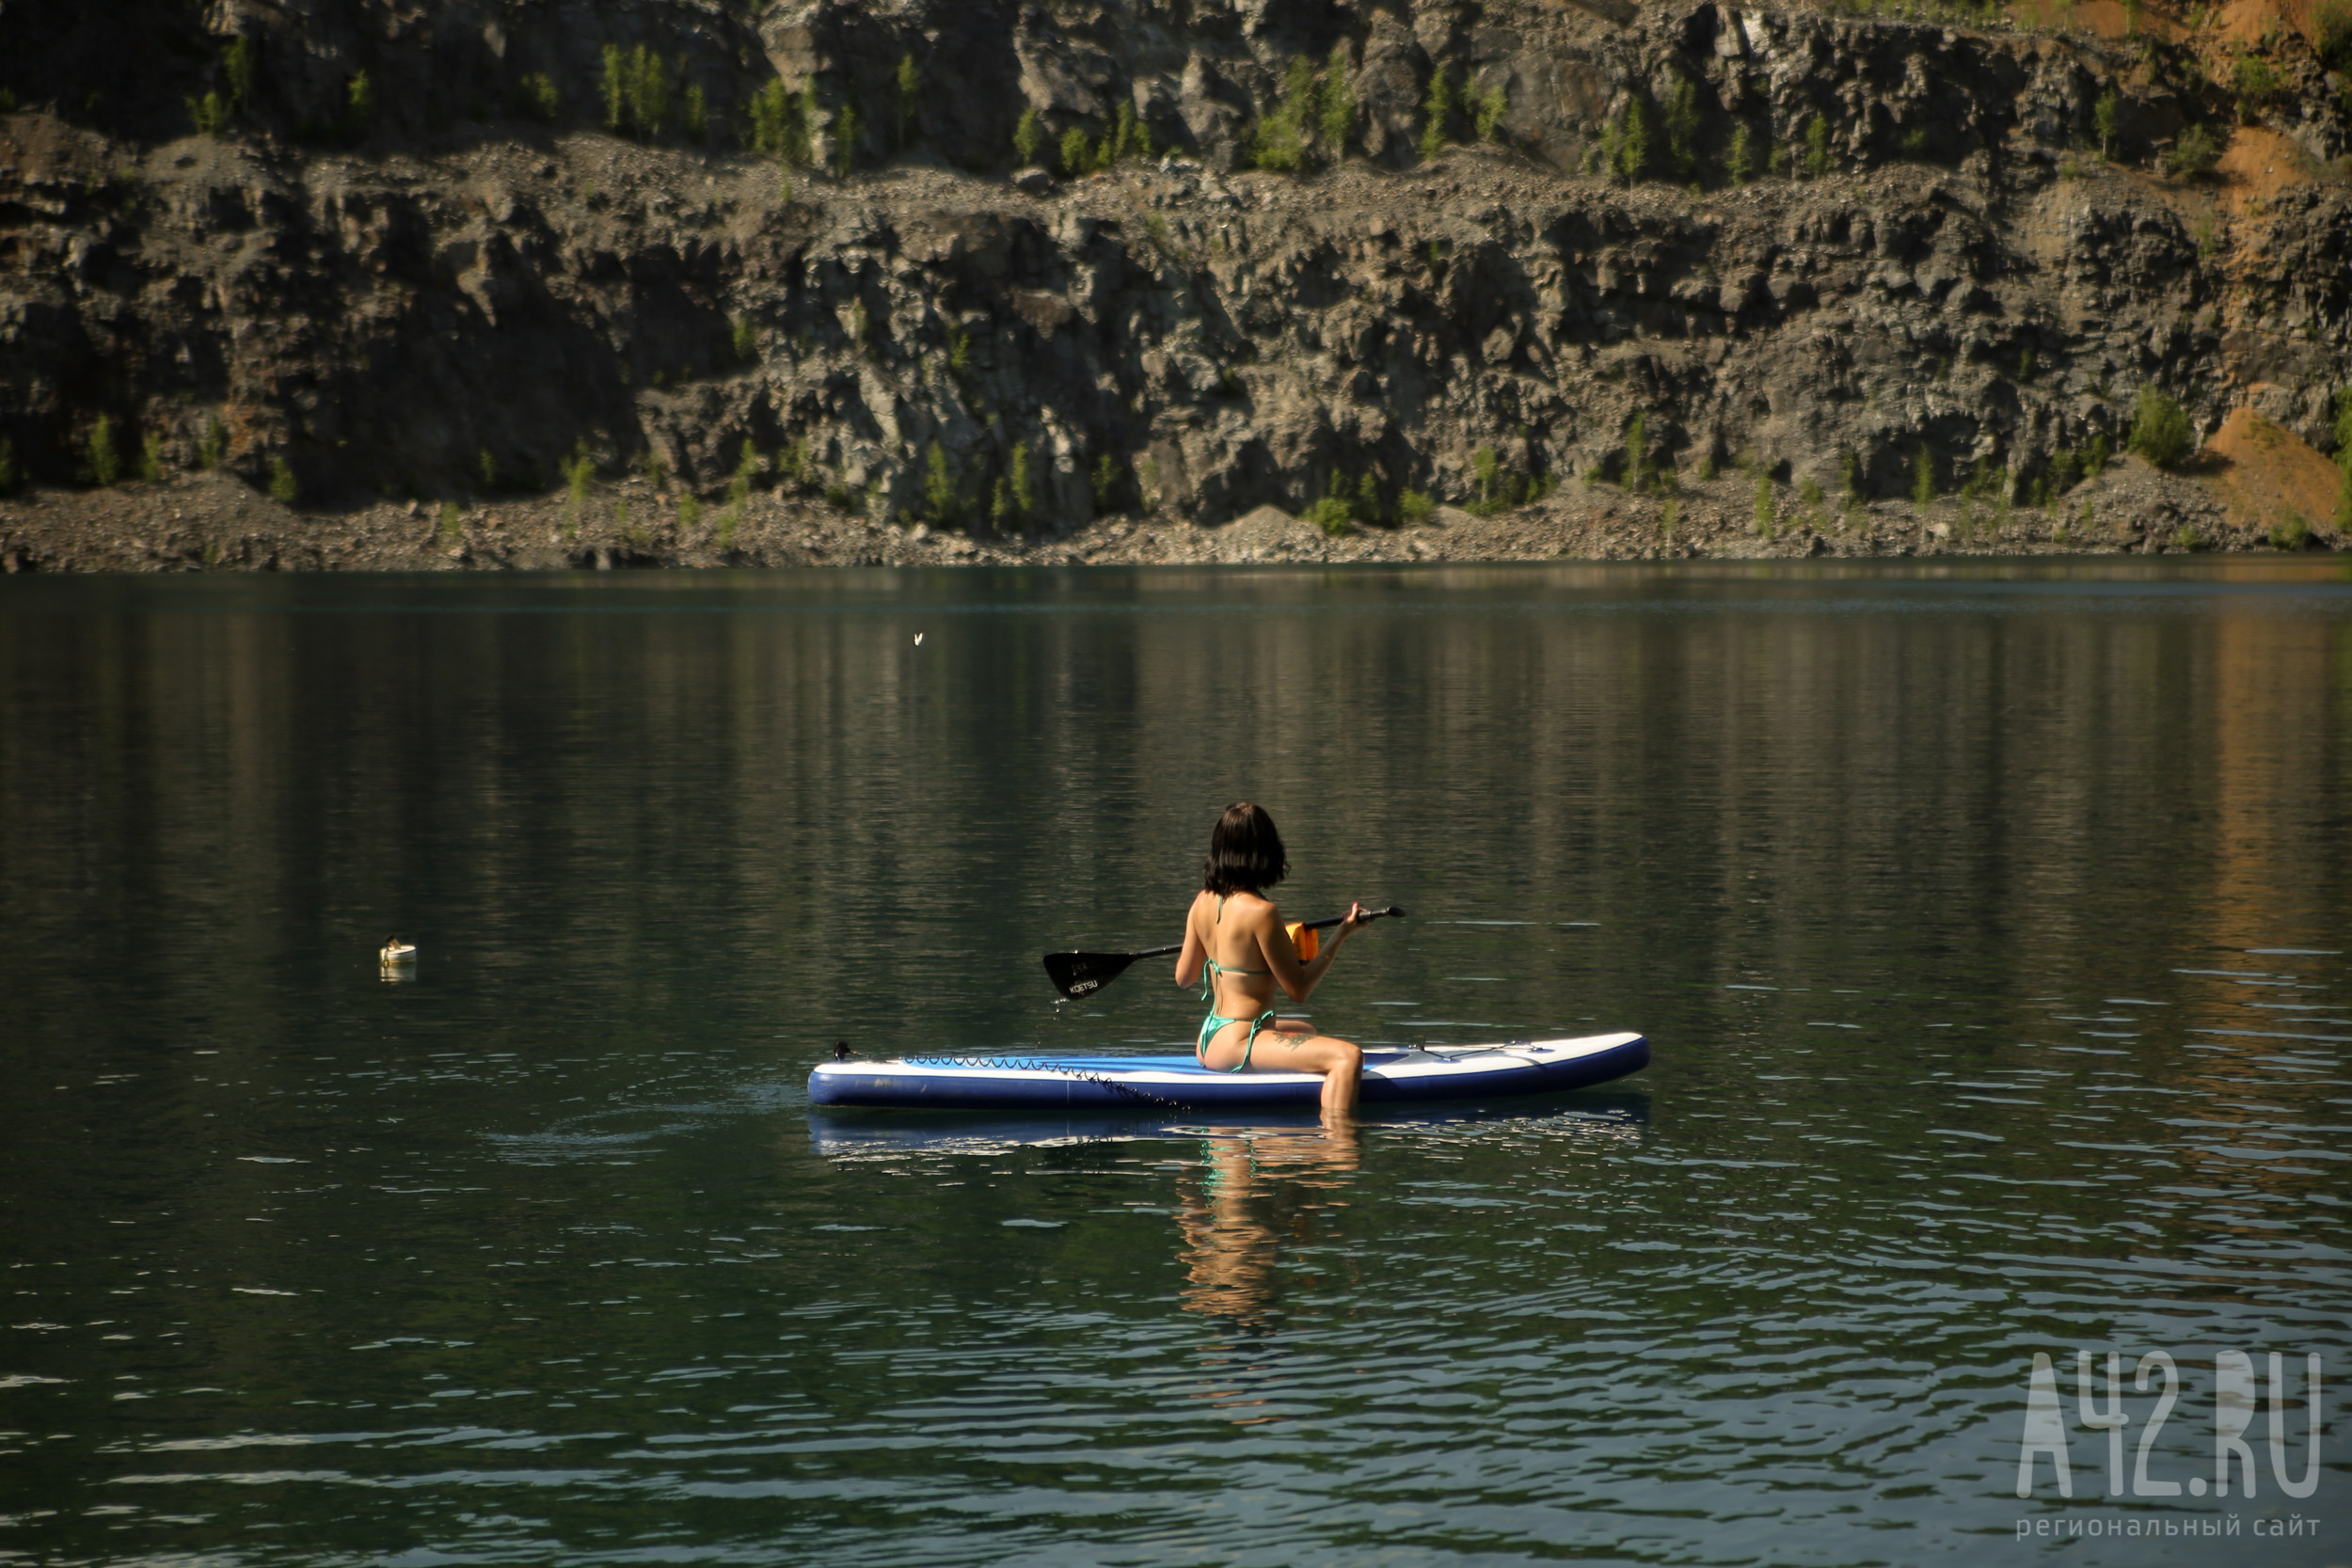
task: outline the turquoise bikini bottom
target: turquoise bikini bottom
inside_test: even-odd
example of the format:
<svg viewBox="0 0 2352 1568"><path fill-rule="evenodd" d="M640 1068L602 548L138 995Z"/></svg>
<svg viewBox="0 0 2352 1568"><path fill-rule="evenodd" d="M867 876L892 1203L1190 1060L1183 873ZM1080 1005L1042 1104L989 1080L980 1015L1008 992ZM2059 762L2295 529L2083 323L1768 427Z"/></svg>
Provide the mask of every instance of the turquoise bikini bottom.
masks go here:
<svg viewBox="0 0 2352 1568"><path fill-rule="evenodd" d="M1261 1030L1271 1027L1276 1021L1276 1012L1268 1007L1253 1019L1247 1020L1251 1025L1241 1061L1234 1067L1224 1070L1238 1073L1248 1069L1256 1036ZM1239 1017L1225 1017L1212 1012L1204 1019L1196 1044L1196 1056L1205 1068L1205 1048L1216 1032L1228 1024L1246 1021Z"/></svg>

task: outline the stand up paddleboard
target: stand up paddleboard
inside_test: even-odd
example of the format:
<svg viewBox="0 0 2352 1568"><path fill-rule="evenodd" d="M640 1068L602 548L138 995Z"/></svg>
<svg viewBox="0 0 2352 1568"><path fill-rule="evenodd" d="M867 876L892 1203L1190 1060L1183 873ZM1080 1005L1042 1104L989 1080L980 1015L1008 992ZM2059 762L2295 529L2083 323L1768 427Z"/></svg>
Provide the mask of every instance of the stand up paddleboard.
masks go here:
<svg viewBox="0 0 2352 1568"><path fill-rule="evenodd" d="M1318 1103L1324 1082L1318 1074L1254 1069L1233 1074L1207 1069L1189 1055L1023 1056L958 1053L874 1061L843 1060L822 1063L810 1073L809 1097L815 1105L939 1109L1104 1108L1177 1110L1309 1106ZM1607 1083L1643 1069L1650 1057L1645 1036L1623 1033L1577 1038L1364 1051L1360 1100L1369 1104L1432 1101L1549 1092Z"/></svg>

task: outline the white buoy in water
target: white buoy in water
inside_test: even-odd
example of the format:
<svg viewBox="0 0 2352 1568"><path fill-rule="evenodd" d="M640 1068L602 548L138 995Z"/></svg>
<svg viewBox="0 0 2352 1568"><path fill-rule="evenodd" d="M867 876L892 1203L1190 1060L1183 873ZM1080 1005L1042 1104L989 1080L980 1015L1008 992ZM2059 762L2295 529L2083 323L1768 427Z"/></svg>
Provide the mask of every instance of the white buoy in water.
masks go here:
<svg viewBox="0 0 2352 1568"><path fill-rule="evenodd" d="M914 641L915 645L920 646L923 641L924 633L918 631L914 636Z"/></svg>

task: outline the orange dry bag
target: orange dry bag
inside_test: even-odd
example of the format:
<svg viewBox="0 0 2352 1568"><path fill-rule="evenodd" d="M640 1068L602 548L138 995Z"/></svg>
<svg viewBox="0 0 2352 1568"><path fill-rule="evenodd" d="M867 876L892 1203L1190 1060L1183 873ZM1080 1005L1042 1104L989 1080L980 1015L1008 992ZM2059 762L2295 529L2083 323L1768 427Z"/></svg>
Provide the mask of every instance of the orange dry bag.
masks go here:
<svg viewBox="0 0 2352 1568"><path fill-rule="evenodd" d="M1301 923L1295 922L1286 924L1286 930L1293 941L1300 962L1305 963L1313 961L1319 953L1319 932Z"/></svg>

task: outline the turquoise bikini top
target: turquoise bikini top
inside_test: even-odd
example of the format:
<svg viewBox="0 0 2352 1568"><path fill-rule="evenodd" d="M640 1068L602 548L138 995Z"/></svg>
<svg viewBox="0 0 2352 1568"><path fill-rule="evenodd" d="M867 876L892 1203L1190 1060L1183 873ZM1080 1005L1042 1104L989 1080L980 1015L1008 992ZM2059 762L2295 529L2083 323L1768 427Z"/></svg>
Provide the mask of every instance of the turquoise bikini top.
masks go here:
<svg viewBox="0 0 2352 1568"><path fill-rule="evenodd" d="M1269 970L1220 965L1213 957L1204 957L1200 999L1205 1002L1213 1001L1215 995L1214 983L1216 976L1222 974L1270 974ZM1222 908L1226 895L1217 895L1217 910L1216 923L1221 925Z"/></svg>

